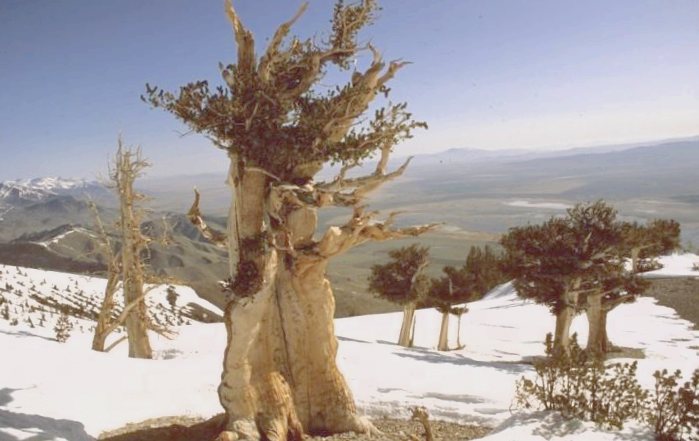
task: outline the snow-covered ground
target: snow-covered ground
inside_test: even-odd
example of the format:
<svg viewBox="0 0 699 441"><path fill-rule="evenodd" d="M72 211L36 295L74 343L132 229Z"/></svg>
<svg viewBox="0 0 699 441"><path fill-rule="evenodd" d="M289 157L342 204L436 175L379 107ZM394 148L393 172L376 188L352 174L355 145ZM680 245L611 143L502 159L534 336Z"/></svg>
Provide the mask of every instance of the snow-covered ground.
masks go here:
<svg viewBox="0 0 699 441"><path fill-rule="evenodd" d="M49 271L5 265L0 265L0 319L27 325L52 329L62 310L73 317L74 326L81 327L86 331L93 326L103 300L106 282L103 278ZM174 294L168 301L167 285L160 285L147 294L146 301L154 323L164 326L189 324L194 320L213 321L222 314L220 309L197 295L192 288L173 284ZM115 314L119 314L123 306L123 295L119 289L115 295Z"/></svg>
<svg viewBox="0 0 699 441"><path fill-rule="evenodd" d="M693 276L699 278L699 256L691 253L686 253L682 254L675 254L670 256L666 256L660 259L661 268L657 270L645 273L645 277L662 277Z"/></svg>
<svg viewBox="0 0 699 441"><path fill-rule="evenodd" d="M352 389L360 409L371 416L387 415L407 417L409 405L426 405L433 418L489 424L496 430L484 439L491 441L551 439L572 441L601 440L652 440L649 430L631 424L623 432L604 432L587 423L561 420L557 415L537 412L509 412L515 381L533 369L520 361L543 353L543 337L553 329L554 319L544 307L518 299L510 286L504 285L480 302L471 303L461 322L461 350L446 353L435 351L441 316L434 310L417 311L416 348L405 349L395 345L402 314L382 314L336 320L336 332L340 341L338 361ZM126 358L125 345L108 354L89 351L91 334L77 331L64 345L53 340L53 331L23 323L13 326L0 318L0 441L29 439L83 441L130 422L171 415L210 416L220 412L216 394L226 333L221 324L196 324L179 327L176 341L153 335L153 346L161 356L158 360L134 360ZM669 308L658 306L652 298L643 298L633 304L621 306L610 315L609 332L614 344L644 349L646 358L639 361L639 379L646 387L652 384L652 371L662 368L681 369L688 374L699 365L699 332ZM572 329L583 343L587 337L585 317L577 317ZM666 276L671 274L669 268L683 269L678 260L699 258L674 256L666 259ZM451 318L451 344L455 346L456 320Z"/></svg>

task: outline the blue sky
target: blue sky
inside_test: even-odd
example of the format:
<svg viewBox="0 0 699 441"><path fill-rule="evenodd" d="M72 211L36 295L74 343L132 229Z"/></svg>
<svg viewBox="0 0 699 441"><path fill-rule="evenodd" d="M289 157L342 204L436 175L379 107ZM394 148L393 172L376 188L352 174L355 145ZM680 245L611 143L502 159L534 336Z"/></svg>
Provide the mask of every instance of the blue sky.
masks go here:
<svg viewBox="0 0 699 441"><path fill-rule="evenodd" d="M434 152L454 147L549 149L699 135L699 1L435 0L382 0L383 9L376 24L364 31L363 40L371 40L388 59L403 58L412 61L391 84L395 99L407 100L416 117L427 121L431 128L395 151L399 154ZM146 81L172 90L191 80L219 81L217 63L234 61L235 46L221 0L80 1L76 0L0 0L0 180L45 175L93 177L105 169L120 132L128 144L139 144L155 165L150 175L165 175L225 170L225 155L197 135L179 136L186 129L165 111L153 110L139 100ZM292 0L238 0L234 3L247 26L254 32L260 49L279 23L291 17L300 3ZM314 0L294 30L302 36L320 35L328 29L332 0Z"/></svg>

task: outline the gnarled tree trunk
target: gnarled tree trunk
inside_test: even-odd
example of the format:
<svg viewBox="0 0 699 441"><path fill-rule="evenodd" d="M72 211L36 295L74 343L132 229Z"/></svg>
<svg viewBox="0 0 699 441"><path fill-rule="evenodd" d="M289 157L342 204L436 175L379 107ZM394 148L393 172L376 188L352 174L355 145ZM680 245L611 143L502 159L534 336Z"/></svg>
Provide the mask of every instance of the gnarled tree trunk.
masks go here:
<svg viewBox="0 0 699 441"><path fill-rule="evenodd" d="M237 278L241 278L240 270L249 262L261 263L259 288L248 297L234 297L225 313L228 340L219 395L228 417L228 430L248 439L259 439L259 432L272 441L300 439L302 433L332 433L348 431L366 432L371 430L370 423L357 415L352 395L336 365L337 341L334 334L334 300L329 282L325 276L328 258L299 256L291 250L271 249L264 253L257 253L245 246L246 240L262 232L262 209L254 210L254 205L263 208L268 201L265 175L248 169L238 181L236 206L241 207L237 226L240 254ZM316 208L297 207L286 213L284 224L290 245L297 249L311 243L317 221Z"/></svg>
<svg viewBox="0 0 699 441"><path fill-rule="evenodd" d="M398 345L405 347L410 347L412 346L415 315L416 306L415 302L410 302L404 305L402 323L398 341Z"/></svg>

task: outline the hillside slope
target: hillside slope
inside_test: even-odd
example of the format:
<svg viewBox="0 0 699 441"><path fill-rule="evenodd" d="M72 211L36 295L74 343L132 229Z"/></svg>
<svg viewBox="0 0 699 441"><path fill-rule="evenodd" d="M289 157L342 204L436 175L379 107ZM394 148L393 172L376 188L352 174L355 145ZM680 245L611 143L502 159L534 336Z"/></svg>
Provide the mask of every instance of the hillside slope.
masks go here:
<svg viewBox="0 0 699 441"><path fill-rule="evenodd" d="M564 441L652 440L652 434L642 426L630 424L621 432L604 432L587 423L562 421L553 414L537 412L509 412L516 379L533 371L528 360L543 353L543 336L553 329L554 319L544 307L518 299L511 287L504 286L485 300L472 303L461 324L461 339L465 348L449 352L435 351L441 315L432 309L417 311L416 347L408 349L394 345L401 322L401 313L373 315L335 320L339 342L338 363L349 382L360 410L373 417L384 415L407 417L409 405L425 405L434 418L462 422L475 422L496 427L484 440L493 441L554 439ZM179 336L172 341L154 337L153 344L160 359L149 361L127 359L124 345L107 354L89 351L90 334L78 332L63 345L52 340L52 331L20 323L15 327L0 318L0 345L7 356L0 365L3 387L0 391L0 436L14 440L34 436L46 441L68 439L74 441L92 440L100 433L133 422L170 415L210 417L220 411L216 395L222 352L226 342L225 329L220 324L195 324L178 328ZM615 344L642 349L646 357L639 361L638 378L645 387L652 385L652 371L662 368L680 369L687 373L696 368L699 352L699 331L692 330L690 322L680 319L672 309L657 305L652 298L642 298L637 303L621 306L610 315L609 333ZM583 343L586 337L585 317L578 317L572 327ZM450 341L455 342L456 322L451 320Z"/></svg>

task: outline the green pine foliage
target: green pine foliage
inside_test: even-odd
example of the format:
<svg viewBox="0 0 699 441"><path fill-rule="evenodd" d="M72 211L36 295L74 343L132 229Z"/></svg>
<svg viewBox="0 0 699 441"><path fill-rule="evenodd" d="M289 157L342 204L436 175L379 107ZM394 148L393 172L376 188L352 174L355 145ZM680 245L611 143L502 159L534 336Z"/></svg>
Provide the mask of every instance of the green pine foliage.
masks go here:
<svg viewBox="0 0 699 441"><path fill-rule="evenodd" d="M565 306L580 306L566 304L566 299L562 297L562 293L573 290L601 288L605 281L624 273L623 261L618 258L623 241L620 226L616 219L616 210L602 201L589 204L579 204L568 210L566 217L554 217L542 224L513 228L500 241L506 253L506 267L520 296L547 305L555 315Z"/></svg>
<svg viewBox="0 0 699 441"><path fill-rule="evenodd" d="M62 312L59 317L54 328L56 339L57 341L62 343L66 342L69 338L73 329L73 325L68 315Z"/></svg>
<svg viewBox="0 0 699 441"><path fill-rule="evenodd" d="M447 266L443 268L443 276L432 280L428 298L426 302L436 307L441 312L452 312L453 306L457 304L471 302L479 299L496 286L507 281L507 276L502 270L502 260L489 245L483 248L477 247L471 247L464 263L461 267Z"/></svg>
<svg viewBox="0 0 699 441"><path fill-rule="evenodd" d="M372 45L363 45L358 42L359 31L372 23L379 8L376 0L366 0L357 4L346 5L341 1L336 3L328 39L288 37L292 21L280 26L261 57L256 57L253 37L237 17L233 18L238 48L237 64L219 65L224 84L212 87L208 81L196 81L181 87L178 92L170 92L148 85L142 99L153 106L170 112L196 132L204 134L219 147L239 156L245 165L259 167L285 182L295 182L313 175L317 170L301 172L302 166L329 162L351 164L368 157L385 145L394 145L404 139L411 138L413 129L427 127L425 123L414 120L405 103L388 102L371 116L366 114L370 103L378 94L388 98L390 89L384 84L405 62L384 63ZM316 86L330 69L350 71L351 82L328 89ZM366 71L357 71L352 62L362 52L374 56L374 61ZM364 118L364 122L356 124L358 118Z"/></svg>
<svg viewBox="0 0 699 441"><path fill-rule="evenodd" d="M369 278L369 291L387 300L401 305L418 301L422 290L415 285L427 283L426 276L415 280L419 271L426 266L429 258L429 248L414 244L412 245L389 251L390 261L384 264L376 264L372 266Z"/></svg>

